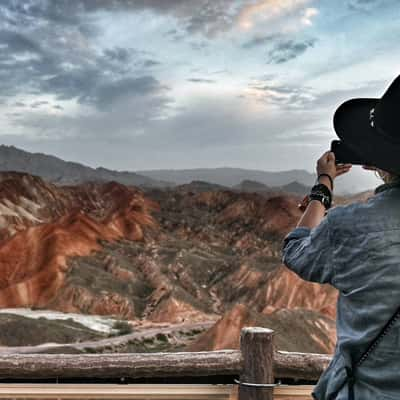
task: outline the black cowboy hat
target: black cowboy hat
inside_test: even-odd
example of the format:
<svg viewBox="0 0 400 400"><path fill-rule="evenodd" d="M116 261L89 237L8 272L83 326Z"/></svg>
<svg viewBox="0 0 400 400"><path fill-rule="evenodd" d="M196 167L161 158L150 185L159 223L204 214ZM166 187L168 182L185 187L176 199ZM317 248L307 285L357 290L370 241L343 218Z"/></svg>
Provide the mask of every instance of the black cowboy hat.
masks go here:
<svg viewBox="0 0 400 400"><path fill-rule="evenodd" d="M355 98L347 101L340 105L336 111L333 120L334 128L339 138L358 155L365 161L365 165L373 166L392 173L400 173L400 74L391 84L387 90L381 98Z"/></svg>

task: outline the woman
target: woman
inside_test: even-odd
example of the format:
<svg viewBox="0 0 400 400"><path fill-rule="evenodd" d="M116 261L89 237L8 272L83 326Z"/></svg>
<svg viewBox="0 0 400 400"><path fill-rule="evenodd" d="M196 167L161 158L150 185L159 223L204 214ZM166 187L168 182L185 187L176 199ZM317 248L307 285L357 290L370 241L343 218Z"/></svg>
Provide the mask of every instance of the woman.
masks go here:
<svg viewBox="0 0 400 400"><path fill-rule="evenodd" d="M335 157L333 152L325 152L317 163L318 185L314 186L307 207L296 228L285 237L282 250L282 262L306 281L332 284L339 292L337 307L337 341L333 359L314 388L313 397L318 400L377 399L389 400L400 399L400 316L396 312L400 306L400 75L380 99L353 99L342 104L337 110L334 117L334 127L340 139L366 160L365 169L377 171L383 180L368 201L330 208L334 179L350 170L351 164L335 164Z"/></svg>

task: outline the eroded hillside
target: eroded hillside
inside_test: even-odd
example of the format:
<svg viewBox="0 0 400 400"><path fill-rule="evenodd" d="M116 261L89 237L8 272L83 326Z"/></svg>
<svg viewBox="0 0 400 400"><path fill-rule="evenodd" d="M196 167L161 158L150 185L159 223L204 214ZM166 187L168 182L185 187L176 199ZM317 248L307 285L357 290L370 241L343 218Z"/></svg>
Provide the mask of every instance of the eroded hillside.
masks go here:
<svg viewBox="0 0 400 400"><path fill-rule="evenodd" d="M281 264L281 245L284 235L295 226L300 216L297 205L301 197L291 194L267 192L258 193L233 191L217 187L207 190L207 185L186 185L172 189L143 191L116 183L89 183L76 186L60 187L46 183L37 177L19 173L2 173L0 177L0 268L0 307L31 307L81 313L106 315L137 322L177 324L182 323L205 323L205 330L185 348L203 350L237 346L241 327L253 324L272 327L281 333L277 345L285 350L332 352L335 342L334 321L337 292L331 286L304 282ZM176 348L180 345L175 342L169 347ZM216 324L209 328L210 321Z"/></svg>

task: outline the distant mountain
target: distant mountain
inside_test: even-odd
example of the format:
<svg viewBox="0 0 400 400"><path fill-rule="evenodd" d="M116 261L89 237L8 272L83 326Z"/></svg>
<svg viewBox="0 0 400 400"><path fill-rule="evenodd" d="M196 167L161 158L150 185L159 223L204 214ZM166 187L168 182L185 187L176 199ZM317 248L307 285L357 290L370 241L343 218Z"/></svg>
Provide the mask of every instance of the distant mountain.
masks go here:
<svg viewBox="0 0 400 400"><path fill-rule="evenodd" d="M301 195L303 196L309 193L311 189L311 184L310 186L304 185L296 181L295 181L285 185L284 185L279 188L283 191L287 193L291 193Z"/></svg>
<svg viewBox="0 0 400 400"><path fill-rule="evenodd" d="M78 163L65 161L57 157L40 153L31 153L12 146L0 145L0 171L14 171L27 173L41 177L47 181L60 185L73 185L91 181L103 182L114 181L126 185L136 186L144 188L163 188L189 184L196 187L195 191L216 190L226 188L232 188L237 190L264 193L268 188L273 191L280 190L301 195L307 193L309 188L315 183L316 175L305 170L293 170L270 172L266 171L225 167L216 168L170 170L147 170L131 172L110 170L102 167L94 168ZM370 171L361 170L359 166L354 166L353 171L335 181L335 195L350 195L373 189L377 185L381 183Z"/></svg>
<svg viewBox="0 0 400 400"><path fill-rule="evenodd" d="M163 170L149 170L135 171L139 174L150 178L163 181L174 182L179 185L189 183L193 181L204 181L224 186L232 187L239 184L244 181L248 180L258 182L268 186L282 186L295 181L307 186L312 186L317 176L305 170L294 170L271 172L260 170L256 170L236 168L222 167L220 168L186 169L177 170L179 169L171 170L167 169Z"/></svg>
<svg viewBox="0 0 400 400"><path fill-rule="evenodd" d="M243 192L251 192L264 193L268 193L272 191L271 188L264 184L256 181L250 180L243 180L240 184L233 186L232 189L237 190Z"/></svg>
<svg viewBox="0 0 400 400"><path fill-rule="evenodd" d="M240 184L233 186L232 189L237 191L244 192L252 193L269 194L275 194L279 192L289 193L303 196L311 191L311 186L307 186L295 181L285 185L280 186L276 186L270 187L262 183L256 181L248 180L243 180Z"/></svg>
<svg viewBox="0 0 400 400"><path fill-rule="evenodd" d="M209 192L225 190L231 190L229 189L231 188L220 185L202 181L193 181L188 184L178 185L175 189L187 192L193 192L197 193L204 192Z"/></svg>
<svg viewBox="0 0 400 400"><path fill-rule="evenodd" d="M78 184L89 181L96 181L101 182L114 181L126 185L150 187L162 187L171 186L171 184L153 179L133 172L115 171L102 168L92 168L78 163L65 161L57 157L40 153L31 153L17 148L13 146L0 145L0 171L14 171L27 173L41 177L50 182L61 185L71 185Z"/></svg>
<svg viewBox="0 0 400 400"><path fill-rule="evenodd" d="M247 188L252 186L251 182L264 185L275 191L280 188L284 191L301 195L308 193L309 189L315 184L316 178L316 174L305 170L297 169L282 171L276 171L272 172L268 171L236 168L224 167L219 168L185 169L170 169L144 170L136 171L138 174L146 176L152 179L176 183L178 185L187 184L193 181L203 181L237 189L244 181ZM373 172L362 170L360 166L355 165L350 173L339 177L335 181L335 189L334 193L338 195L349 195L371 190L382 182L374 176Z"/></svg>

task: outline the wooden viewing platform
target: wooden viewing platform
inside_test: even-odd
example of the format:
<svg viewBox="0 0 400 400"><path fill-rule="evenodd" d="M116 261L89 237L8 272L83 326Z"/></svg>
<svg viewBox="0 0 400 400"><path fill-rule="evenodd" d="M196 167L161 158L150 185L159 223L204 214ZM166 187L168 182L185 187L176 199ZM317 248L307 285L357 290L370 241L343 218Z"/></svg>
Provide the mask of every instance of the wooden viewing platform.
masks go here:
<svg viewBox="0 0 400 400"><path fill-rule="evenodd" d="M237 400L238 392L236 385L227 384L223 385L195 384L141 384L125 385L95 384L81 384L77 385L69 384L0 384L0 399L33 399L37 400L47 399L58 400L77 399L84 400L105 399L158 400ZM311 399L311 394L312 386L298 386L287 388L275 388L274 399L283 400L298 400Z"/></svg>
<svg viewBox="0 0 400 400"><path fill-rule="evenodd" d="M254 400L291 399L311 399L312 386L295 386L261 387L256 384L273 384L275 380L287 378L310 381L316 381L331 360L331 356L319 354L274 351L273 340L273 331L265 328L247 327L242 329L240 340L240 350L224 350L200 352L93 354L0 354L0 380L19 379L29 382L41 379L77 379L83 382L87 379L109 379L168 378L187 377L221 377L225 375L236 376L240 384L212 384L125 384L121 385L97 384L53 384L14 383L0 384L0 399L10 398L61 399L73 398L110 399L223 399Z"/></svg>

